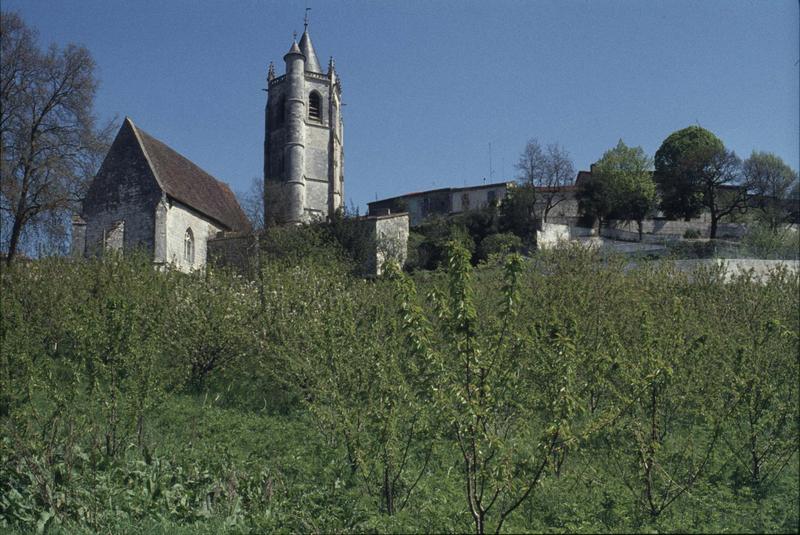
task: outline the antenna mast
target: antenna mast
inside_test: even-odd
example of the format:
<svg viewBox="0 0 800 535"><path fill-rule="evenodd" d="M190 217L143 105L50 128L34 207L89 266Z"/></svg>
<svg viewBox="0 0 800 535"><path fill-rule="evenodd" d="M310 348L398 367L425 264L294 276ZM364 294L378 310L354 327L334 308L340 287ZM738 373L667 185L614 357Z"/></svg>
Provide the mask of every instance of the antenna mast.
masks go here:
<svg viewBox="0 0 800 535"><path fill-rule="evenodd" d="M492 182L493 180L493 174L492 155L492 144L493 143L489 142L489 181Z"/></svg>

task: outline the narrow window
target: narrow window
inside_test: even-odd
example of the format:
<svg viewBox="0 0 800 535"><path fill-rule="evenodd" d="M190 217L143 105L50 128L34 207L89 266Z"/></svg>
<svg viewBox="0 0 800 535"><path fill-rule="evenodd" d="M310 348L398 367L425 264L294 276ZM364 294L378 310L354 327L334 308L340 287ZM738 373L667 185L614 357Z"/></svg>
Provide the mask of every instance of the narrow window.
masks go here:
<svg viewBox="0 0 800 535"><path fill-rule="evenodd" d="M309 118L319 121L321 121L322 114L321 113L321 98L319 92L314 91L309 94Z"/></svg>
<svg viewBox="0 0 800 535"><path fill-rule="evenodd" d="M184 259L188 264L192 265L194 262L194 240L192 231L190 228L186 230L184 244Z"/></svg>

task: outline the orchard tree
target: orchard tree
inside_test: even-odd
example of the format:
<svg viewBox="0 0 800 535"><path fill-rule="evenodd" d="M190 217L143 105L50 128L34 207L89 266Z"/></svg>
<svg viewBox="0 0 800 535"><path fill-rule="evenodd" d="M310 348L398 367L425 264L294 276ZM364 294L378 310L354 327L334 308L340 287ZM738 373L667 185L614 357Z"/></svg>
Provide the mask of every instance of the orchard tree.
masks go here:
<svg viewBox="0 0 800 535"><path fill-rule="evenodd" d="M742 213L747 209L747 187L741 171L741 161L735 153L726 149L721 140L709 131L698 126L691 126L668 135L656 153L654 179L661 194L661 207L668 216L689 219L697 216L704 210L708 210L711 221L710 237L715 239L720 220L738 211Z"/></svg>
<svg viewBox="0 0 800 535"><path fill-rule="evenodd" d="M23 238L28 233L42 233L63 241L70 215L75 209L108 146L111 124L98 132L92 109L98 83L94 73L95 64L87 48L71 44L62 49L52 46L43 52L37 44L35 31L31 30L16 13L2 12L0 47L2 53L0 63L0 137L2 141L2 156L0 176L0 213L3 225L3 241L7 246L7 262L11 261L16 254Z"/></svg>
<svg viewBox="0 0 800 535"><path fill-rule="evenodd" d="M777 230L779 226L790 218L792 209L792 201L791 197L792 187L797 188L798 174L778 156L771 153L753 151L750 157L743 162L743 170L746 181L754 195L755 205L760 212L761 218L773 232Z"/></svg>
<svg viewBox="0 0 800 535"><path fill-rule="evenodd" d="M528 326L520 328L516 321L520 303L520 275L523 269L522 257L514 253L507 258L497 308L497 322L489 327L479 319L469 252L456 242L450 242L447 289L435 288L429 295L433 311L433 322L414 303L410 290L400 296L404 302L402 314L406 344L425 356L431 378L431 414L446 437L446 442L460 459L461 489L477 535L481 535L491 528L498 534L511 515L532 496L559 451L575 440L569 426L577 419L573 398L574 374L572 367L575 349L572 335L554 328L530 333ZM403 276L404 284L413 289L413 283Z"/></svg>
<svg viewBox="0 0 800 535"><path fill-rule="evenodd" d="M574 167L568 151L557 143L551 144L544 149L535 138L528 141L515 167L519 173L517 178L522 184L531 186L535 195L535 204L541 207L541 214L535 214L535 217L541 215L542 220L546 222L549 212L559 204L568 198L562 187L572 184L575 174Z"/></svg>
<svg viewBox="0 0 800 535"><path fill-rule="evenodd" d="M628 147L620 139L618 145L604 154L594 167L591 178L583 187L579 196L582 209L585 213L603 220L608 217L637 222L640 239L642 235L642 221L655 206L656 190L651 174L652 162L641 147Z"/></svg>

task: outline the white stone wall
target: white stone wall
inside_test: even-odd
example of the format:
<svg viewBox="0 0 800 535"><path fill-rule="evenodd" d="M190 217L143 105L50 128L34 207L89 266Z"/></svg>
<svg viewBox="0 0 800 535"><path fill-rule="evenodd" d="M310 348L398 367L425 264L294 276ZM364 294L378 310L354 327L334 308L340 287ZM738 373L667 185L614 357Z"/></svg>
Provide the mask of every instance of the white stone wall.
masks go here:
<svg viewBox="0 0 800 535"><path fill-rule="evenodd" d="M306 179L313 179L328 182L328 146L330 133L329 129L323 126L307 121L305 132L305 175ZM327 211L327 197L323 206Z"/></svg>
<svg viewBox="0 0 800 535"><path fill-rule="evenodd" d="M542 230L536 232L536 242L538 247L543 249L555 247L559 245L570 241L571 237L569 225L546 223L542 223Z"/></svg>
<svg viewBox="0 0 800 535"><path fill-rule="evenodd" d="M375 232L376 248L375 275L381 275L384 263L389 260L394 260L402 267L405 263L407 256L407 246L409 234L409 221L408 214L398 214L375 218Z"/></svg>
<svg viewBox="0 0 800 535"><path fill-rule="evenodd" d="M173 200L169 206L166 214L165 245L167 263L181 271L186 272L204 268L207 257L207 240L223 229L199 213ZM194 239L194 263L188 263L184 257L184 242L187 229L191 229Z"/></svg>
<svg viewBox="0 0 800 535"><path fill-rule="evenodd" d="M307 220L325 220L328 214L328 192L329 190L327 181L307 178L305 185L305 194L306 204L305 208Z"/></svg>

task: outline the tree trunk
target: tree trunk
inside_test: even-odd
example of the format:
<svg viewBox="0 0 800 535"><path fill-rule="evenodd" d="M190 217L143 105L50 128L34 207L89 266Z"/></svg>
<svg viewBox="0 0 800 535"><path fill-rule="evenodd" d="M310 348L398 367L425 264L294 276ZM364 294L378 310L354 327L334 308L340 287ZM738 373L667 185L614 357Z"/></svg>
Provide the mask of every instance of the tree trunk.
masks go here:
<svg viewBox="0 0 800 535"><path fill-rule="evenodd" d="M384 460L384 472L383 491L384 503L387 514L391 516L394 514L394 492L392 486L390 470L392 465L386 460Z"/></svg>
<svg viewBox="0 0 800 535"><path fill-rule="evenodd" d="M718 216L712 211L711 217L710 234L710 239L716 239L717 235L718 223Z"/></svg>
<svg viewBox="0 0 800 535"><path fill-rule="evenodd" d="M7 257L6 260L7 265L9 265L16 254L23 223L22 217L17 216L20 212L18 211L14 218Z"/></svg>

